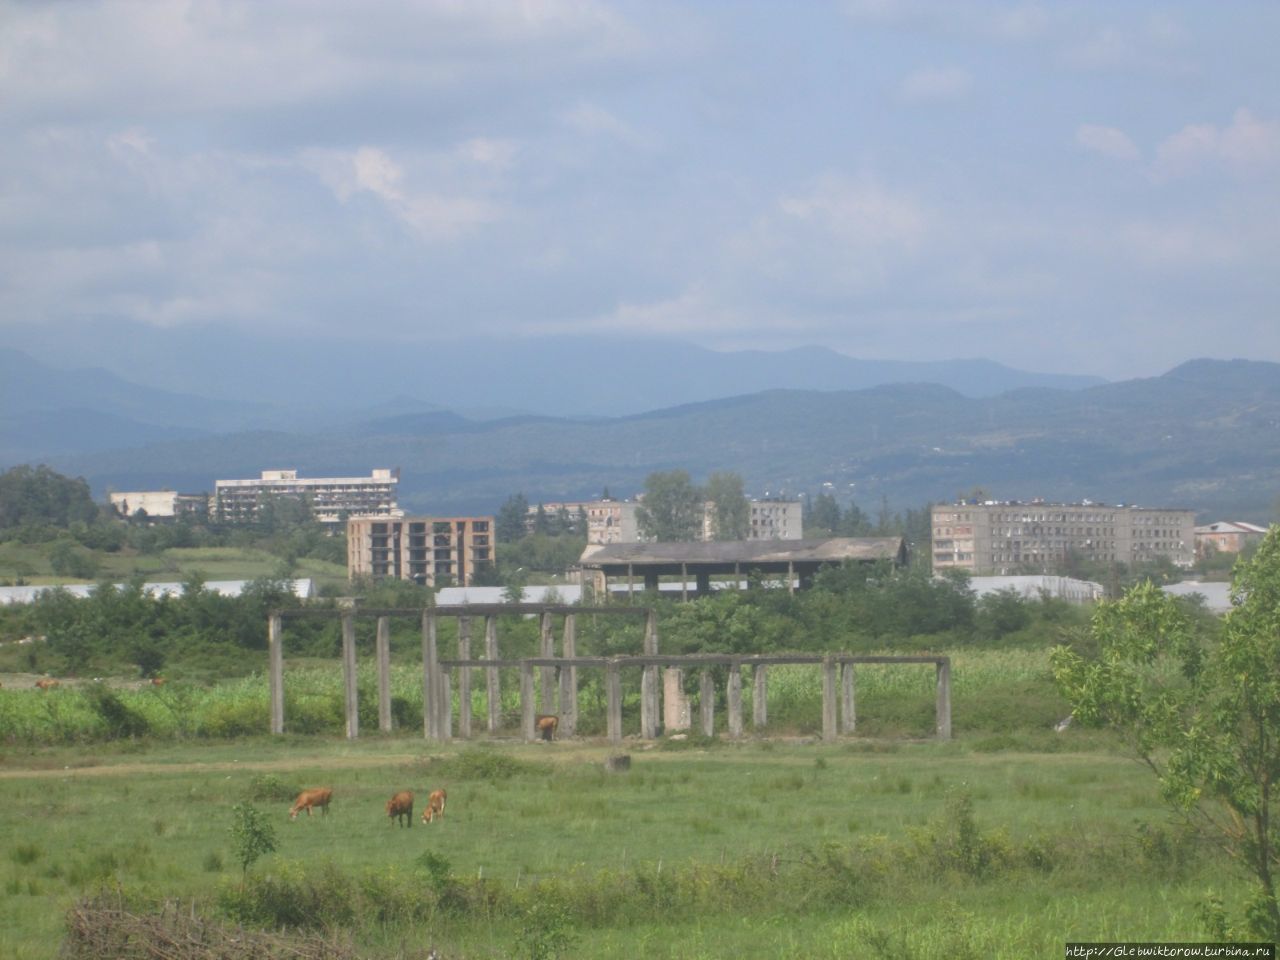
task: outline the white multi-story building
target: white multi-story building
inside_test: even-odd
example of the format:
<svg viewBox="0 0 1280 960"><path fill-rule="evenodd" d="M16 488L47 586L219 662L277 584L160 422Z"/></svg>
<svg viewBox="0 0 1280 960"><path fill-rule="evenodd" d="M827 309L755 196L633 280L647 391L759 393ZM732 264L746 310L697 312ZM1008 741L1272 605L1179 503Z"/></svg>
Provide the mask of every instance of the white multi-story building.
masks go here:
<svg viewBox="0 0 1280 960"><path fill-rule="evenodd" d="M369 477L321 478L298 478L296 470L265 470L259 479L235 480L219 480L215 482L215 516L223 523L246 523L256 519L263 504L275 499L291 499L305 501L317 521L328 524L340 524L350 517L369 516L387 517L400 515L397 505L398 470L374 469Z"/></svg>
<svg viewBox="0 0 1280 960"><path fill-rule="evenodd" d="M932 554L934 570L955 568L967 570L975 575L1008 574L1057 569L1073 555L1094 562L1142 563L1164 558L1181 567L1190 567L1195 561L1195 512L1169 508L1148 508L1091 503L1056 504L1035 500L1028 502L995 502L939 504L932 508Z"/></svg>
<svg viewBox="0 0 1280 960"><path fill-rule="evenodd" d="M158 491L109 492L110 507L121 517L127 519L174 520L180 517L207 517L210 497L206 494L183 494L168 490Z"/></svg>

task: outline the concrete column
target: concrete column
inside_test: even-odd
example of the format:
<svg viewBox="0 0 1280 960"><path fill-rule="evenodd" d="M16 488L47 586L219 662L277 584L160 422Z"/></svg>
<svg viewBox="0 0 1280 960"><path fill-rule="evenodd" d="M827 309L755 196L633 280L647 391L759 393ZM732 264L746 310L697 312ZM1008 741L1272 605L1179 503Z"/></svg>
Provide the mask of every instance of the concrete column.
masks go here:
<svg viewBox="0 0 1280 960"><path fill-rule="evenodd" d="M937 736L941 739L950 740L952 735L951 724L951 710L950 661L947 657L939 662L936 669L936 682L937 686L936 703Z"/></svg>
<svg viewBox="0 0 1280 960"><path fill-rule="evenodd" d="M691 727L690 705L683 688L683 669L669 667L663 670L663 720L664 732L687 731Z"/></svg>
<svg viewBox="0 0 1280 960"><path fill-rule="evenodd" d="M540 712L547 714L556 714L555 702L556 672L554 667L540 667ZM540 616L540 656L544 658L554 657L554 644L552 614L545 610Z"/></svg>
<svg viewBox="0 0 1280 960"><path fill-rule="evenodd" d="M792 561L788 561L787 582L788 592L793 595L795 591L794 578L794 564Z"/></svg>
<svg viewBox="0 0 1280 960"><path fill-rule="evenodd" d="M379 730L383 733L391 732L392 724L390 682L389 621L388 617L379 617L377 620L375 641L378 685L378 706Z"/></svg>
<svg viewBox="0 0 1280 960"><path fill-rule="evenodd" d="M822 664L823 676L822 697L822 738L826 741L835 740L837 735L837 721L836 713L837 709L836 692L836 663L833 657L826 656Z"/></svg>
<svg viewBox="0 0 1280 960"><path fill-rule="evenodd" d="M842 679L842 695L841 728L842 733L850 735L856 733L856 687L855 664L846 662L843 666Z"/></svg>
<svg viewBox="0 0 1280 960"><path fill-rule="evenodd" d="M453 738L452 695L452 681L450 668L441 666L438 673L438 681L440 713L441 739L446 741Z"/></svg>
<svg viewBox="0 0 1280 960"><path fill-rule="evenodd" d="M700 677L700 713L702 732L704 736L709 737L714 736L715 692L714 682L710 671L703 670Z"/></svg>
<svg viewBox="0 0 1280 960"><path fill-rule="evenodd" d="M534 699L534 683L533 666L523 660L520 665L520 695L523 739L527 742L532 742L536 737L536 707Z"/></svg>
<svg viewBox="0 0 1280 960"><path fill-rule="evenodd" d="M472 706L471 699L471 667L460 667L458 671L459 705L458 736L463 739L469 739L471 735ZM458 622L458 659L467 660L471 658L471 617L459 617Z"/></svg>
<svg viewBox="0 0 1280 960"><path fill-rule="evenodd" d="M489 734L496 734L500 726L501 702L499 667L486 667L487 704L487 729ZM485 615L485 659L499 660L497 629L497 620L495 615Z"/></svg>
<svg viewBox="0 0 1280 960"><path fill-rule="evenodd" d="M342 643L342 653L344 680L346 733L347 739L357 739L359 734L358 700L356 670L355 638L354 617L350 614L344 614L341 619Z"/></svg>
<svg viewBox="0 0 1280 960"><path fill-rule="evenodd" d="M641 687L641 736L645 739L656 739L659 720L659 668L655 666L646 666L642 668ZM644 636L644 653L648 656L658 655L658 642L655 611L651 610L647 612Z"/></svg>
<svg viewBox="0 0 1280 960"><path fill-rule="evenodd" d="M268 626L270 717L270 733L281 735L284 731L284 697L283 674L282 623L280 615L274 614L269 617Z"/></svg>
<svg viewBox="0 0 1280 960"><path fill-rule="evenodd" d="M763 664L755 664L753 674L754 687L753 692L753 709L752 713L753 727L758 731L762 730L768 724L767 711L767 666Z"/></svg>
<svg viewBox="0 0 1280 960"><path fill-rule="evenodd" d="M627 593L629 601L633 599L634 593L634 589L633 568L632 564L628 564L627 571Z"/></svg>
<svg viewBox="0 0 1280 960"><path fill-rule="evenodd" d="M740 664L734 663L730 665L727 688L728 729L729 736L736 739L741 737L743 732L741 670Z"/></svg>
<svg viewBox="0 0 1280 960"><path fill-rule="evenodd" d="M609 742L616 744L621 742L622 738L621 688L619 667L616 662L611 662L606 665L606 674L607 730Z"/></svg>
<svg viewBox="0 0 1280 960"><path fill-rule="evenodd" d="M568 666L560 669L560 719L559 728L562 736L571 737L576 736L576 725L578 717L577 684L577 667ZM563 658L572 658L576 656L576 615L568 612L564 619L562 654Z"/></svg>
<svg viewBox="0 0 1280 960"><path fill-rule="evenodd" d="M437 617L433 611L427 609L423 616L423 660L424 664L423 687L424 713L424 734L427 739L436 740L441 738L440 714L438 709L439 691L439 663L437 639Z"/></svg>

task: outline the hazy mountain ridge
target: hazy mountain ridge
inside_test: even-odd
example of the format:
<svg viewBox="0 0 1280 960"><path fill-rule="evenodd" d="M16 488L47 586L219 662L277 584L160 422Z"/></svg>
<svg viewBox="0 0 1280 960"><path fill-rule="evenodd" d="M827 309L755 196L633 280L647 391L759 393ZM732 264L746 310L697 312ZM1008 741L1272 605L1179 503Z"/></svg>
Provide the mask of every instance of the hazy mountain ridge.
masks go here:
<svg viewBox="0 0 1280 960"><path fill-rule="evenodd" d="M263 468L296 467L306 475L360 475L377 466L401 466L401 503L412 511L492 511L511 493L522 490L532 501L597 496L606 485L616 495L631 494L653 470L681 468L700 478L715 470L738 470L754 495L817 491L823 484L869 508L886 496L896 508L949 499L978 485L999 497L1134 502L1216 511L1242 519L1268 519L1280 480L1280 364L1207 362L1158 377L1073 391L1023 390L992 398L969 398L937 385L892 385L857 391L771 390L626 417L590 421L537 417L477 423L432 414L367 421L355 428L324 432L247 432L55 459L53 466L88 478L97 490L162 483L183 490L211 489L213 479L256 476Z"/></svg>
<svg viewBox="0 0 1280 960"><path fill-rule="evenodd" d="M820 346L778 351L716 351L678 341L643 338L564 337L463 340L428 343L397 343L361 338L300 338L196 326L166 329L116 321L54 327L10 325L6 341L41 365L61 368L100 366L109 356L115 376L171 392L200 394L216 401L256 405L267 417L250 422L254 426L298 425L307 414L332 418L335 411L384 406L400 394L407 405L399 412L421 412L423 406L460 412L480 408L578 418L630 415L754 391L778 388L844 390L901 382L939 382L969 396L990 396L1028 385L1074 390L1104 382L1098 377L1031 373L983 359L917 362L857 359Z"/></svg>

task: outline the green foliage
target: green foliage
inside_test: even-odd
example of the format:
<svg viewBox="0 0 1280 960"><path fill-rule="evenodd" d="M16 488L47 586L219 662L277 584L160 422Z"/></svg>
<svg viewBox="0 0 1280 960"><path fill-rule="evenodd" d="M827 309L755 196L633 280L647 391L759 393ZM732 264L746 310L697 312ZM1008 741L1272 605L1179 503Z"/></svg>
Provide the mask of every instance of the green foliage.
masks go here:
<svg viewBox="0 0 1280 960"><path fill-rule="evenodd" d="M451 757L432 757L428 767L432 776L451 781L478 781L499 782L519 777L546 773L548 769L546 765L513 757L508 754L486 747L470 747Z"/></svg>
<svg viewBox="0 0 1280 960"><path fill-rule="evenodd" d="M1275 822L1274 784L1280 779L1280 597L1280 529L1273 529L1253 557L1237 566L1233 586L1234 607L1216 644L1207 644L1184 609L1149 583L1131 589L1121 600L1098 607L1092 628L1099 653L1088 659L1065 646L1053 651L1055 677L1081 721L1113 725L1128 737L1137 753L1158 776L1165 798L1209 834L1225 844L1255 876L1257 894L1244 908L1252 933L1270 939L1280 938L1280 918L1274 876L1280 865L1280 825Z"/></svg>
<svg viewBox="0 0 1280 960"><path fill-rule="evenodd" d="M661 542L690 541L698 539L702 530L705 498L703 492L696 487L685 470L651 473L646 479L643 503L636 511L637 521L641 534L647 538Z"/></svg>
<svg viewBox="0 0 1280 960"><path fill-rule="evenodd" d="M553 960L564 955L573 945L576 938L572 926L572 919L567 909L558 902L539 899L525 913L517 941L521 956L534 960Z"/></svg>
<svg viewBox="0 0 1280 960"><path fill-rule="evenodd" d="M705 499L712 503L712 535L715 540L723 541L744 540L748 537L750 522L750 507L745 495L742 477L736 473L716 472L709 476L705 490Z"/></svg>
<svg viewBox="0 0 1280 960"><path fill-rule="evenodd" d="M85 688L85 695L91 707L101 719L108 739L133 738L146 735L150 729L150 725L145 715L124 703L118 695L104 684L96 683Z"/></svg>
<svg viewBox="0 0 1280 960"><path fill-rule="evenodd" d="M249 867L264 855L274 852L277 848L278 842L274 829L261 812L250 804L236 804L232 809L232 822L229 828L229 832L236 860L241 864L243 873L247 875Z"/></svg>
<svg viewBox="0 0 1280 960"><path fill-rule="evenodd" d="M82 478L72 479L64 476L46 466L20 465L0 474L0 540L22 528L37 529L44 527L65 528L75 521L90 523L98 517L99 509L92 499L87 482Z"/></svg>

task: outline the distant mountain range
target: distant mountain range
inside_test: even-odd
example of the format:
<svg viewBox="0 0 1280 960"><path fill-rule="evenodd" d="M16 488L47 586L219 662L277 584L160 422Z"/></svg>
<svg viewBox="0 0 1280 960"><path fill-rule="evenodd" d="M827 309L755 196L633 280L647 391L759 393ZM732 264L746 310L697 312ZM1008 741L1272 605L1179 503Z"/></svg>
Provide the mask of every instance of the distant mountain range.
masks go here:
<svg viewBox="0 0 1280 960"><path fill-rule="evenodd" d="M993 396L1019 387L1082 388L1104 382L1097 377L1028 373L982 359L924 362L858 360L825 348L809 347L778 352L746 351L719 352L671 340L574 337L467 340L424 344L389 342L351 334L330 340L239 332L210 327L157 328L121 322L106 321L70 326L8 325L4 343L44 368L63 367L56 392L82 397L93 391L115 405L94 409L161 425L203 428L297 428L350 419L376 406L391 414L447 409L478 420L519 413L585 418L621 416L769 389L857 390L892 383L937 383L970 397ZM125 404L127 388L107 382L106 370L73 370L90 375L80 392L65 382L69 368L104 368L129 385L145 384L168 395L143 410ZM0 366L6 374L14 362L11 354ZM48 402L20 409L53 409ZM59 404L64 407L93 406L84 402ZM385 409L399 397L401 408Z"/></svg>
<svg viewBox="0 0 1280 960"><path fill-rule="evenodd" d="M1194 508L1216 519L1270 520L1280 488L1280 364L1198 359L1158 377L1064 389L1040 385L969 396L949 384L901 383L842 390L770 389L616 416L579 417L487 414L488 420L435 408L431 402L391 399L374 408L331 415L327 424L219 432L222 414L189 395L153 395L166 410L188 409L187 433L106 445L113 430L128 435L124 422L89 424L81 433L55 429L58 415L75 424L78 413L8 405L0 426L0 466L30 460L31 444L47 443L45 460L60 471L87 477L96 490L168 487L186 491L210 490L216 478L254 477L263 469L295 467L306 476L367 474L372 467L402 467L401 504L410 511L491 512L511 493L522 492L533 502L635 492L652 470L687 469L697 480L718 469L739 471L753 495L796 495L825 489L873 510L884 496L895 509L953 498L978 486L996 498L1084 499ZM63 384L78 407L132 422L121 405L148 401L116 384L95 402L85 380L82 394ZM562 356L557 371L562 390L572 392L592 375ZM156 415L148 429L173 432L181 426ZM41 439L17 428L42 422L51 431ZM272 421L247 399L240 415ZM654 381L680 383L661 365ZM480 391L470 400L505 406ZM14 356L0 352L0 377ZM490 369L480 362L475 375L483 383ZM32 387L41 404L52 401Z"/></svg>

